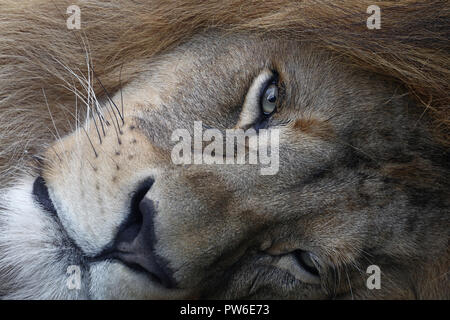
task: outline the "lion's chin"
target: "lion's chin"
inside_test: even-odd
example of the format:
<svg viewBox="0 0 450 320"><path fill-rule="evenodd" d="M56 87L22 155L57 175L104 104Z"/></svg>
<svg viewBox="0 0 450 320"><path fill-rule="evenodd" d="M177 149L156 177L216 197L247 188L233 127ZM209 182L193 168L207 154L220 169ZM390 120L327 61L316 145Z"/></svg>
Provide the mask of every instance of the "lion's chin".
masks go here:
<svg viewBox="0 0 450 320"><path fill-rule="evenodd" d="M33 187L34 179L30 177L23 177L12 187L0 192L0 297L4 299L171 299L180 298L186 295L180 290L170 290L160 287L145 274L131 269L117 261L108 260L91 262L86 257L74 243L75 239L68 238L67 234L55 218L37 204L33 197Z"/></svg>

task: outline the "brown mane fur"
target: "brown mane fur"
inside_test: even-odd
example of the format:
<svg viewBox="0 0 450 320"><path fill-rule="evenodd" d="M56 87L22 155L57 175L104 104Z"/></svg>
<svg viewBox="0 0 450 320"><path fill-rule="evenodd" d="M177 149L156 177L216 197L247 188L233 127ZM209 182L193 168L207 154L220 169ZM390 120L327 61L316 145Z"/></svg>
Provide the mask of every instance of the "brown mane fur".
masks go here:
<svg viewBox="0 0 450 320"><path fill-rule="evenodd" d="M67 66L79 75L87 75L86 50L97 75L108 90L113 92L140 72L139 61L166 50L195 33L209 28L222 29L228 32L247 31L272 34L277 37L298 38L347 57L349 62L377 73L396 78L404 84L435 120L436 135L444 144L448 144L450 121L449 103L450 9L447 1L420 1L412 0L375 2L381 7L381 30L370 30L366 27L367 9L374 1L298 1L278 0L260 1L214 0L205 2L189 0L185 1L160 0L146 1L91 1L85 2L37 0L33 1L0 0L0 175L4 176L2 183L36 151L35 146L44 144L54 139L52 134L53 124L49 115L49 107L60 134L70 129L69 122L73 124L73 110L63 110L62 105L74 105L74 94L67 87L73 85L82 90L79 84L62 65ZM75 3L81 7L81 30L68 30L66 26L66 7ZM103 92L98 82L92 81L100 97ZM47 108L45 97L50 101ZM119 75L122 67L121 82Z"/></svg>

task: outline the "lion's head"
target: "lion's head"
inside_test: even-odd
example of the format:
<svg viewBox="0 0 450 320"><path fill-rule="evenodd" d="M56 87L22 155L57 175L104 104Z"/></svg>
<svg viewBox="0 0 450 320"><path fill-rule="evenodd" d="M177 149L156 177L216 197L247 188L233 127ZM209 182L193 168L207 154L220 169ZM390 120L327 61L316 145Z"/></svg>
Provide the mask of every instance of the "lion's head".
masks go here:
<svg viewBox="0 0 450 320"><path fill-rule="evenodd" d="M81 30L67 30L65 18L66 1L45 1L19 4L3 0L0 22L0 114L0 167L2 171L0 207L0 296L4 298L386 298L448 298L449 167L446 128L448 100L448 11L439 0L430 8L413 1L380 4L383 16L381 30L368 30L365 25L367 4L363 1L315 2L279 1L257 2L215 1L200 5L189 1L80 3ZM369 265L381 272L381 288L367 287ZM227 138L241 129L248 137L230 148Z"/></svg>

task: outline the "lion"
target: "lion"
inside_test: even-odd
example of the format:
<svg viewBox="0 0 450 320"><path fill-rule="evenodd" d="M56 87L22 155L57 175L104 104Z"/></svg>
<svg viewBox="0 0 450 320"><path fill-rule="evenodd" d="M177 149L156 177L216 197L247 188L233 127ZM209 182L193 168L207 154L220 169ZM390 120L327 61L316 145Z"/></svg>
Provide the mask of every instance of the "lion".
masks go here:
<svg viewBox="0 0 450 320"><path fill-rule="evenodd" d="M58 0L20 1L0 0L0 295L1 299L449 299L449 211L450 207L449 120L449 13L447 1L300 1L277 0L263 1L216 0L208 1L70 1ZM278 133L266 152L279 156L277 170L262 175L263 163L249 163L252 137L264 144L263 134ZM199 123L203 140L192 143L193 158L216 142L212 162L174 162L174 146L195 136ZM233 160L241 146L245 161L228 163L218 148L227 142L205 137L207 132L225 134L229 130L247 134L226 156ZM380 10L381 25L376 29L367 28L368 7L376 3ZM78 8L80 28L69 28L68 20L74 17L68 6ZM178 129L190 135L178 140L173 138Z"/></svg>

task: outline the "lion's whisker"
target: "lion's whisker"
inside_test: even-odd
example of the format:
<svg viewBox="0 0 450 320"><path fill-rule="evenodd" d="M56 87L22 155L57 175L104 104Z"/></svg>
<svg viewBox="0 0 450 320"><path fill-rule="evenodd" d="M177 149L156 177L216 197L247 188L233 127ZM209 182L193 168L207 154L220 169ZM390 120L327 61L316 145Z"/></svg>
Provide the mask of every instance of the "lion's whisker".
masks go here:
<svg viewBox="0 0 450 320"><path fill-rule="evenodd" d="M119 76L119 85L120 89L121 103L121 108L122 114L124 117L124 107L123 102L122 85L121 78L122 74L123 64L122 64L120 69ZM124 125L124 122L123 123Z"/></svg>
<svg viewBox="0 0 450 320"><path fill-rule="evenodd" d="M108 91L104 86L100 79L99 78L96 74L94 70L93 69L93 74L96 79L99 83L107 97L109 102L113 105L119 115L119 116L121 119L123 124L124 124L124 120L123 116L120 111L116 104L115 103L112 99L109 92ZM111 108L112 110L112 107Z"/></svg>

